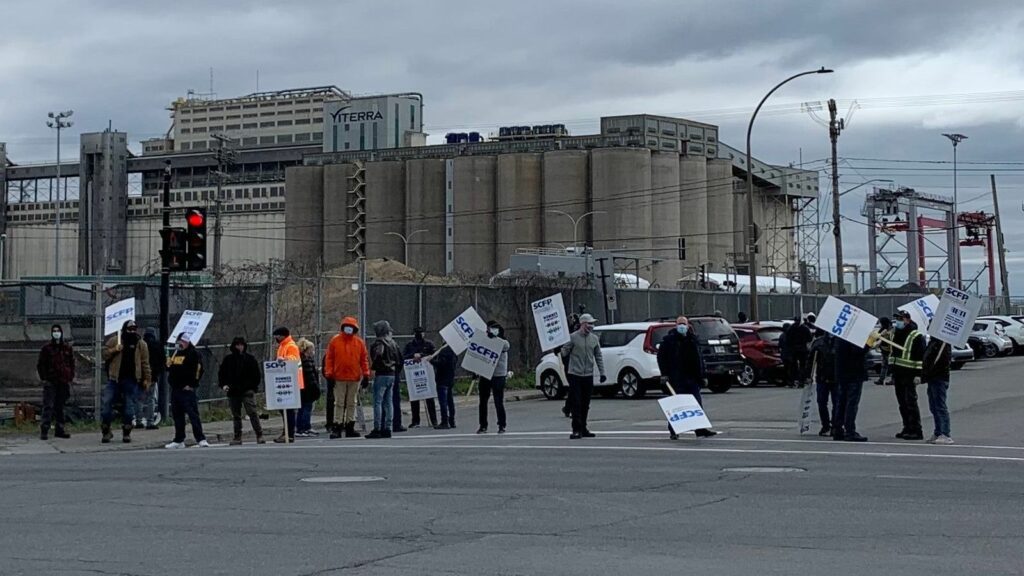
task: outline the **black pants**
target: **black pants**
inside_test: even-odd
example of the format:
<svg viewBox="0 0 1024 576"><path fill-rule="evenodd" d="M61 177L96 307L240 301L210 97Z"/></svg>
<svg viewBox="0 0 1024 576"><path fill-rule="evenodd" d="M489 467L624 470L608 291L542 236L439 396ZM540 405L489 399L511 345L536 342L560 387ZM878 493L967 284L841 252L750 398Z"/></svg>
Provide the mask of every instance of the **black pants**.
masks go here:
<svg viewBox="0 0 1024 576"><path fill-rule="evenodd" d="M863 388L864 381L844 381L838 383L836 388L837 394L833 399L834 405L832 415L833 436L848 436L856 433L856 421Z"/></svg>
<svg viewBox="0 0 1024 576"><path fill-rule="evenodd" d="M326 402L325 409L326 426L329 431L332 428L335 422L334 417L334 388L335 380L327 380Z"/></svg>
<svg viewBox="0 0 1024 576"><path fill-rule="evenodd" d="M701 392L701 381L688 378L686 379L677 381L673 383L670 382L673 391L677 394L686 394L693 395L700 406L703 407ZM674 434L674 431L670 423L668 425L668 430L670 434Z"/></svg>
<svg viewBox="0 0 1024 576"><path fill-rule="evenodd" d="M793 373L792 377L794 382L801 382L806 380L809 369L808 363L809 355L806 351L799 350L794 352L793 357Z"/></svg>
<svg viewBox="0 0 1024 576"><path fill-rule="evenodd" d="M400 375L396 372L394 383L392 387L392 430L399 430L403 428L402 424Z"/></svg>
<svg viewBox="0 0 1024 576"><path fill-rule="evenodd" d="M65 421L64 408L70 392L70 385L57 383L45 382L43 389L43 405L41 417L41 428L47 431L50 427L51 421L55 422L55 428L58 433L64 431Z"/></svg>
<svg viewBox="0 0 1024 576"><path fill-rule="evenodd" d="M922 426L916 387L914 383L914 376L900 369L894 376L895 392L903 425L903 432L910 434L922 434Z"/></svg>
<svg viewBox="0 0 1024 576"><path fill-rule="evenodd" d="M233 421L233 432L236 437L240 437L242 433L242 410L244 407L245 412L249 419L253 430L257 437L262 436L262 428L256 408L255 394L252 391L243 396L239 397L231 396L228 399Z"/></svg>
<svg viewBox="0 0 1024 576"><path fill-rule="evenodd" d="M206 439L202 427L199 415L197 397L194 390L171 390L171 408L175 431L174 442L179 443L184 442L186 436L185 427L185 421L186 415L190 421L195 441L199 442Z"/></svg>
<svg viewBox="0 0 1024 576"><path fill-rule="evenodd" d="M479 427L485 430L488 426L488 404L489 398L493 395L498 427L505 428L507 423L506 418L506 413L504 405L504 391L506 383L506 377L495 377L490 380L481 378L479 382L479 394L480 398L479 411Z"/></svg>
<svg viewBox="0 0 1024 576"><path fill-rule="evenodd" d="M431 427L437 425L437 414L435 399L431 398L426 400L426 410ZM411 424L415 426L420 424L420 401L416 400L410 402L411 416Z"/></svg>
<svg viewBox="0 0 1024 576"><path fill-rule="evenodd" d="M588 430L587 423L593 389L593 376L582 376L568 375L569 385L569 394L571 406L572 424L572 431L580 433Z"/></svg>
<svg viewBox="0 0 1024 576"><path fill-rule="evenodd" d="M816 398L819 414L819 420L823 427L831 427L833 424L833 416L836 412L838 401L838 385L833 381L819 379L816 383ZM836 419L835 424L841 426L842 422ZM830 397L832 409L830 410L829 405Z"/></svg>

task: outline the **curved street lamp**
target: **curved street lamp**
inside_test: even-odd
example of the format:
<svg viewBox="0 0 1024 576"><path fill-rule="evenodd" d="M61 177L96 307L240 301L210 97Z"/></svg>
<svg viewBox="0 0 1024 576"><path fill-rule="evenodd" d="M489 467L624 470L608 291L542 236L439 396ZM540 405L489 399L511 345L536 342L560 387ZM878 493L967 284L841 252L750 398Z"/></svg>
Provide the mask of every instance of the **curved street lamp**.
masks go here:
<svg viewBox="0 0 1024 576"><path fill-rule="evenodd" d="M549 209L548 212L562 215L570 219L573 225L573 247L574 253L577 251L578 225L582 220L589 216L592 216L598 214L604 214L607 212L598 210L588 212L578 217L574 217L569 213L559 210Z"/></svg>
<svg viewBox="0 0 1024 576"><path fill-rule="evenodd" d="M385 235L393 235L399 237L403 241L404 247L404 259L403 264L408 266L408 254L409 242L416 234L423 233L427 233L429 230L423 229L412 231L408 236L395 232L386 232Z"/></svg>

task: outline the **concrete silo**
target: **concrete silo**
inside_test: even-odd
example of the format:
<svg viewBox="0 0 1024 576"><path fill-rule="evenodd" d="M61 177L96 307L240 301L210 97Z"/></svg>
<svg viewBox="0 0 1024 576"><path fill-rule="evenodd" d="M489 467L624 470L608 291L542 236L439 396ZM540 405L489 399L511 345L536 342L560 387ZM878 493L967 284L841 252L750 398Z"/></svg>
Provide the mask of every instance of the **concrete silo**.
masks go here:
<svg viewBox="0 0 1024 576"><path fill-rule="evenodd" d="M356 215L350 206L354 200L350 192L358 166L350 163L324 165L323 170L323 242L322 251L324 268L331 269L355 261L356 257L354 253L355 241L351 236L354 231L349 221Z"/></svg>
<svg viewBox="0 0 1024 576"><path fill-rule="evenodd" d="M651 256L652 217L651 172L651 150L644 148L608 148L592 150L591 156L592 209L605 212L595 216L593 227L595 249L620 250L626 254L647 257Z"/></svg>
<svg viewBox="0 0 1024 576"><path fill-rule="evenodd" d="M497 227L496 268L502 270L508 267L510 256L516 248L532 248L542 246L542 210L543 204L542 171L542 158L540 154L531 153L501 155L497 157L496 210Z"/></svg>
<svg viewBox="0 0 1024 576"><path fill-rule="evenodd" d="M681 232L686 242L686 258L683 263L685 274L694 272L698 266L709 261L708 217L709 199L707 160L703 157L682 157L679 162L680 166L680 182L681 186L680 217Z"/></svg>
<svg viewBox="0 0 1024 576"><path fill-rule="evenodd" d="M444 160L430 159L414 159L406 161L405 166L406 183L405 190L405 230L409 236L418 230L426 230L411 236L409 244L409 261L407 265L423 272L442 275L445 273L446 224L445 220L446 184L446 169ZM373 213L374 220L379 217Z"/></svg>
<svg viewBox="0 0 1024 576"><path fill-rule="evenodd" d="M285 231L285 259L292 262L315 263L322 254L323 238L323 168L318 166L295 166L286 168L286 178L287 200L285 207L285 218L288 225Z"/></svg>
<svg viewBox="0 0 1024 576"><path fill-rule="evenodd" d="M716 272L724 272L727 264L731 265L734 259L729 255L737 250L734 244L734 203L732 165L731 161L722 159L707 160L707 224L708 260L711 264L712 270Z"/></svg>
<svg viewBox="0 0 1024 576"><path fill-rule="evenodd" d="M589 155L587 151L573 150L544 152L542 161L543 183L542 242L545 247L554 248L572 245L574 233L572 222L565 215L549 212L555 210L571 214L575 219L590 210L589 197ZM589 244L592 240L590 235L592 216L579 223L578 241L581 246Z"/></svg>
<svg viewBox="0 0 1024 576"><path fill-rule="evenodd" d="M366 257L371 258L387 258L404 262L404 245L401 239L388 232L406 234L406 192L405 163L400 161L379 161L366 163Z"/></svg>
<svg viewBox="0 0 1024 576"><path fill-rule="evenodd" d="M464 275L491 275L497 271L496 264L495 244L496 240L495 187L496 160L494 156L455 157L453 164L454 219L453 223L454 271Z"/></svg>
<svg viewBox="0 0 1024 576"><path fill-rule="evenodd" d="M681 231L680 219L681 215L680 203L683 193L680 189L680 155L675 152L652 152L651 157L651 232L652 256L663 261L654 265L650 280L655 280L662 287L672 287L681 276L683 263L678 259L678 243Z"/></svg>

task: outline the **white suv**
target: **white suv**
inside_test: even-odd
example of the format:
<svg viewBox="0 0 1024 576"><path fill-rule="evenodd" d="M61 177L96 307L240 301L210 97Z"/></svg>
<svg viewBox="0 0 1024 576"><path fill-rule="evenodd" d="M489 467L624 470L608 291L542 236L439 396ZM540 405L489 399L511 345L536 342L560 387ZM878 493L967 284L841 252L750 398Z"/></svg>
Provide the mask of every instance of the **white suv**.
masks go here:
<svg viewBox="0 0 1024 576"><path fill-rule="evenodd" d="M1003 328L1006 337L1011 340L1015 351L1020 350L1024 345L1024 324L1017 318L1009 316L991 315L978 317L979 320L986 320L994 322Z"/></svg>

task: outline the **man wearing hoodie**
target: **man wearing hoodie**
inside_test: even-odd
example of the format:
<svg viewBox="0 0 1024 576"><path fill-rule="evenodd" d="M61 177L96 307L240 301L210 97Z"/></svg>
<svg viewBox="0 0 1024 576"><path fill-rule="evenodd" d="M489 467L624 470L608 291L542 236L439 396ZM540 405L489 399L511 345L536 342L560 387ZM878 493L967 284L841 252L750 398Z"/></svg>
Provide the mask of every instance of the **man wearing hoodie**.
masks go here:
<svg viewBox="0 0 1024 576"><path fill-rule="evenodd" d="M108 381L103 391L101 403L101 415L102 443L109 443L113 438L111 427L115 402L119 401L122 405L122 442L131 443L130 436L134 422L135 398L139 387L148 387L152 381L148 350L144 342L138 337L136 321L126 320L123 325L120 333L113 336L106 342L101 356L108 370Z"/></svg>
<svg viewBox="0 0 1024 576"><path fill-rule="evenodd" d="M143 338L148 352L151 371L152 385L145 389L139 389L136 399L136 418L135 427L143 427L147 430L154 430L158 429L155 418L159 384L161 377L166 370L166 355L162 346L159 342L154 328L146 328Z"/></svg>
<svg viewBox="0 0 1024 576"><path fill-rule="evenodd" d="M392 391L395 384L396 375L402 364L401 352L393 338L393 333L390 323L384 319L374 324L376 338L369 349L371 376L373 380L374 431L367 435L367 439L391 438L392 408Z"/></svg>
<svg viewBox="0 0 1024 576"><path fill-rule="evenodd" d="M417 361L434 353L436 349L435 345L424 337L424 327L416 327L414 330L414 338L405 345L403 352L403 359L408 360L413 359ZM420 426L420 403L418 400L410 401L411 421L409 428L416 428ZM435 400L432 398L426 400L426 410L431 428L437 426L437 413Z"/></svg>
<svg viewBox="0 0 1024 576"><path fill-rule="evenodd" d="M300 368L298 372L298 381L300 393L304 388L304 377L301 368L301 352L292 337L287 327L277 327L272 334L277 345L276 360L292 361L298 363ZM274 439L274 443L293 443L295 438L296 409L286 410L286 429L279 437Z"/></svg>
<svg viewBox="0 0 1024 576"><path fill-rule="evenodd" d="M904 429L895 436L905 440L923 440L923 432L915 380L921 377L925 347L925 338L907 311L899 310L895 317L894 342L903 348L894 350L893 366L894 388Z"/></svg>
<svg viewBox="0 0 1024 576"><path fill-rule="evenodd" d="M370 371L368 350L363 339L359 335L359 326L356 318L349 316L342 319L340 333L333 337L328 345L324 361L324 375L327 380L335 382L333 396L336 422L331 432L331 439L341 438L343 434L349 438L361 436L355 429L355 415L357 395L363 382L369 379Z"/></svg>
<svg viewBox="0 0 1024 576"><path fill-rule="evenodd" d="M230 351L221 363L218 373L218 383L225 393L228 399L233 421L233 439L230 445L242 445L242 419L241 414L243 407L249 419L258 444L265 444L256 404L255 395L258 391L262 376L262 371L259 363L255 357L247 351L247 341L240 336L233 339Z"/></svg>
<svg viewBox="0 0 1024 576"><path fill-rule="evenodd" d="M171 406L175 432L174 440L164 447L170 449L183 448L185 439L185 418L188 417L198 447L205 448L209 446L203 431L198 409L198 403L196 391L204 370L199 353L192 344L187 333L182 332L178 335L175 352L168 360L168 378L171 391Z"/></svg>
<svg viewBox="0 0 1024 576"><path fill-rule="evenodd" d="M51 421L55 421L55 437L63 439L71 438L65 431L64 405L70 394L70 387L74 377L75 363L72 347L64 340L62 327L55 323L51 328L51 340L41 349L37 363L37 374L43 382L43 403L40 436L41 440L47 440Z"/></svg>
<svg viewBox="0 0 1024 576"><path fill-rule="evenodd" d="M588 418L593 385L594 370L598 370L601 384L607 381L599 339L593 332L595 318L589 314L582 314L579 319L581 327L570 335L570 341L562 347L561 355L567 360L567 377L569 381L569 392L572 402L571 414L572 422L572 432L569 439L591 438L595 436L588 428Z"/></svg>

